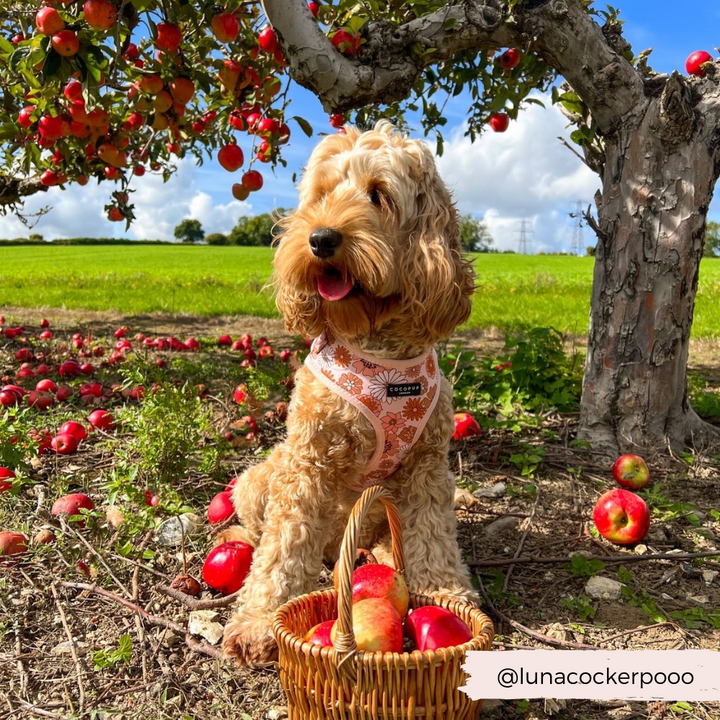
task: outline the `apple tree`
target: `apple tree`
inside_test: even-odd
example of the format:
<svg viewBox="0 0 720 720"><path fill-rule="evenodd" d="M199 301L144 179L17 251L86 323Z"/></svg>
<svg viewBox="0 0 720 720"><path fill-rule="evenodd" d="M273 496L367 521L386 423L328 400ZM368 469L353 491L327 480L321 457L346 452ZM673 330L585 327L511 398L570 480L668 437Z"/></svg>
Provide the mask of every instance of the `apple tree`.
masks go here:
<svg viewBox="0 0 720 720"><path fill-rule="evenodd" d="M503 132L536 90L549 91L573 126L574 150L603 180L596 202L596 217L586 216L598 236L581 418L581 436L607 451L674 446L714 439L717 432L698 418L687 401L686 364L707 211L720 169L720 70L708 54L695 58L690 77L653 73L646 53L635 55L623 35L617 11L597 9L592 0L415 0L411 2L286 0L230 0L220 5L202 0L18 0L0 5L0 210L21 210L23 197L55 184L86 183L91 178L110 183L108 218L117 221L132 221L132 178L146 172L173 173L175 157L191 152L200 160L213 153L228 171L245 170L232 192L239 200L262 187L262 176L250 163L283 163L282 150L291 133L287 87L291 78L317 95L338 131L351 112L361 125L386 116L403 126L407 112L418 113L424 132L433 134L441 152L445 102L461 93L468 98L466 132L473 140L487 128ZM312 132L305 120L295 118L302 131Z"/></svg>

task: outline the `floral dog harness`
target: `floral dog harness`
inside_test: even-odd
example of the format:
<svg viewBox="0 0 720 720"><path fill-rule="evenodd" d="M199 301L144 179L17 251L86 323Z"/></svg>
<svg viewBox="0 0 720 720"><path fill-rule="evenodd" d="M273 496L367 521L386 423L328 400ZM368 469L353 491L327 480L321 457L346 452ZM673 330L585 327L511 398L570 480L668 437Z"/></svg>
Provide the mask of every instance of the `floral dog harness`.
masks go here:
<svg viewBox="0 0 720 720"><path fill-rule="evenodd" d="M381 483L397 470L420 436L438 400L441 375L438 366L436 353L433 347L417 358L402 360L381 359L355 349L346 342L333 338L327 331L314 340L305 362L306 366L322 383L354 406L368 418L376 432L377 447L359 483L363 487Z"/></svg>

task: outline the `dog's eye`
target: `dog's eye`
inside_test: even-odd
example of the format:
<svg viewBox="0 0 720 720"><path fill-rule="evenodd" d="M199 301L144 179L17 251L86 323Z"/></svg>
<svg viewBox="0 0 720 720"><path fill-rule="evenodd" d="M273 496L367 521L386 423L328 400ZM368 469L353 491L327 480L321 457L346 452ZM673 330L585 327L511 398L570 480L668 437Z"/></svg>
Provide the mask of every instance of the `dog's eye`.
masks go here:
<svg viewBox="0 0 720 720"><path fill-rule="evenodd" d="M370 190L369 196L371 201L373 205L380 207L382 204L382 195L380 191L379 191L377 187L373 186Z"/></svg>

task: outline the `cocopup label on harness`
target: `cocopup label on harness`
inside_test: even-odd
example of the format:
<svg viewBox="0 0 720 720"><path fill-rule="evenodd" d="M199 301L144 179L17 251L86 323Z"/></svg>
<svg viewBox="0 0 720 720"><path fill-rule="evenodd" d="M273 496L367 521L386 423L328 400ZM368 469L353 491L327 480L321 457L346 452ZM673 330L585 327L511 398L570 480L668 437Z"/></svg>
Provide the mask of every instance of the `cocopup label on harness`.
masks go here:
<svg viewBox="0 0 720 720"><path fill-rule="evenodd" d="M410 383L406 384L388 384L387 389L387 396L392 398L414 396L418 396L422 394L422 388L421 383Z"/></svg>

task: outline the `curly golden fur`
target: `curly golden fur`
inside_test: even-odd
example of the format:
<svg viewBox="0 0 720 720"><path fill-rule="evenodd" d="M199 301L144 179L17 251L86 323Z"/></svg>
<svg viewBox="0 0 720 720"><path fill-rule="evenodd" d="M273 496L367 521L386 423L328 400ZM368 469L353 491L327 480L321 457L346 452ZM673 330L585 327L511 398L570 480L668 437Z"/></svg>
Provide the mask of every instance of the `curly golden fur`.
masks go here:
<svg viewBox="0 0 720 720"><path fill-rule="evenodd" d="M424 143L408 139L384 120L368 133L348 126L346 135L326 136L313 152L300 185L299 207L281 223L282 232L274 262L277 302L289 330L313 337L326 330L379 357L411 359L446 337L469 316L475 279L470 264L461 254L457 212L435 166L433 156ZM318 381L304 366L297 373L287 421L287 439L276 447L266 461L243 474L233 493L233 502L242 525L224 531L217 541L240 539L255 545L254 562L224 636L224 652L246 665L261 665L276 657L270 622L276 609L290 598L314 589L324 558L335 559L350 510L358 495L353 488L376 448L375 431L362 413ZM403 520L407 576L411 591L429 594L443 593L474 602L475 596L457 544L453 504L454 480L448 468L447 449L453 430L452 391L443 377L439 401L422 434L399 470L385 481L396 500ZM380 507L361 538L381 562L392 564L387 526ZM339 231L343 240L331 258L321 259L313 254L308 237L320 227ZM325 300L319 293L318 284L326 273L344 279L353 287L342 300Z"/></svg>

